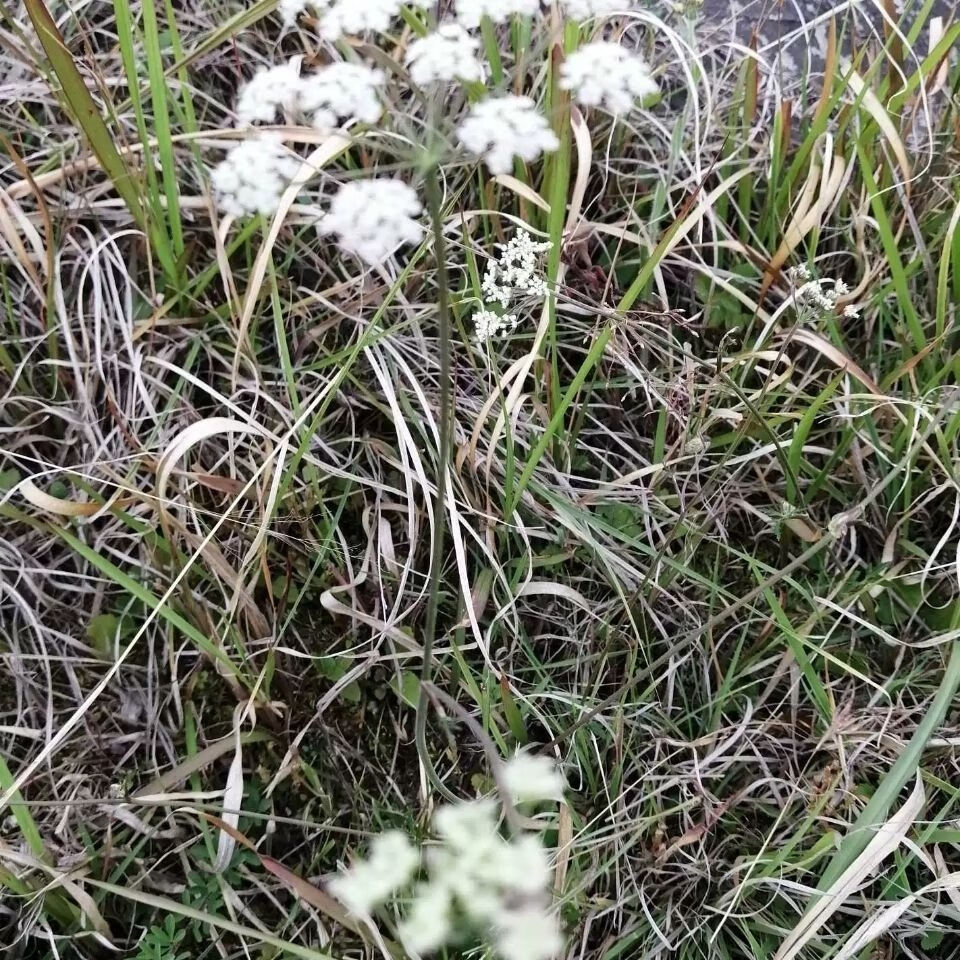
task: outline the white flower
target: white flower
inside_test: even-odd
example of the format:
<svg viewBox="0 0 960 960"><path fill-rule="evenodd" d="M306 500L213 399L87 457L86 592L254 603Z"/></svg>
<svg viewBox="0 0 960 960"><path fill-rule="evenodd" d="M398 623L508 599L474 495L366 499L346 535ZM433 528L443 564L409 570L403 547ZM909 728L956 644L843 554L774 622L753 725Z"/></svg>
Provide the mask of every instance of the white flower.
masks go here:
<svg viewBox="0 0 960 960"><path fill-rule="evenodd" d="M298 107L304 114L311 115L313 125L323 132L329 132L336 128L342 120L355 118L369 124L375 123L384 111L378 94L386 79L384 73L363 64L339 62L328 65L315 73L301 78L298 99Z"/></svg>
<svg viewBox="0 0 960 960"><path fill-rule="evenodd" d="M211 172L211 181L216 191L218 205L223 211L236 217L257 213L268 215L276 211L280 197L300 168L299 158L286 149L278 136L262 135L242 142L229 152L226 158Z"/></svg>
<svg viewBox="0 0 960 960"><path fill-rule="evenodd" d="M855 319L859 317L860 313L859 309L851 304L849 304L844 307L843 316L850 319Z"/></svg>
<svg viewBox="0 0 960 960"><path fill-rule="evenodd" d="M564 781L553 760L545 756L538 756L527 753L519 753L502 766L502 774L504 785L513 800L521 802L563 799Z"/></svg>
<svg viewBox="0 0 960 960"><path fill-rule="evenodd" d="M577 21L582 21L595 17L604 16L620 12L628 12L635 8L636 4L630 0L563 0L563 7L568 16Z"/></svg>
<svg viewBox="0 0 960 960"><path fill-rule="evenodd" d="M506 245L499 245L502 251L498 259L489 261L485 271L482 287L486 299L500 303L505 309L516 295L544 296L547 288L545 279L538 273L538 255L550 249L551 242L534 243L529 233L521 229Z"/></svg>
<svg viewBox="0 0 960 960"><path fill-rule="evenodd" d="M441 807L434 816L433 824L436 831L454 850L461 851L472 848L477 842L496 835L497 817L497 807L493 800L485 799Z"/></svg>
<svg viewBox="0 0 960 960"><path fill-rule="evenodd" d="M463 27L455 23L442 24L435 32L412 42L405 58L412 78L418 85L423 86L438 80L448 81L457 79L469 82L481 81L483 77L482 66L476 55L480 42L469 35Z"/></svg>
<svg viewBox="0 0 960 960"><path fill-rule="evenodd" d="M451 910L453 901L452 893L446 885L435 883L428 883L419 885L414 899L405 919L397 926L401 941L408 950L421 954L437 950L450 939L452 932Z"/></svg>
<svg viewBox="0 0 960 960"><path fill-rule="evenodd" d="M469 803L443 807L435 814L434 825L444 844L429 851L431 899L439 898L436 888L447 890L460 911L474 924L491 932L502 956L520 960L524 946L517 922L529 920L547 953L530 955L536 959L552 956L558 948L557 922L545 912L551 875L549 860L538 836L531 834L505 840L497 830L496 805L490 798ZM513 915L517 902L525 904L522 918ZM419 906L415 904L414 911L420 915ZM436 924L434 931L439 938L439 930Z"/></svg>
<svg viewBox="0 0 960 960"><path fill-rule="evenodd" d="M649 67L641 56L616 43L600 41L584 45L572 53L561 67L561 88L572 91L576 100L587 106L601 106L615 114L626 113L632 108L634 101L657 94L658 88L650 74Z"/></svg>
<svg viewBox="0 0 960 960"><path fill-rule="evenodd" d="M835 313L839 299L850 292L848 285L842 279L814 278L806 266L801 265L787 269L786 273L787 279L795 286L794 301L798 307L807 307L817 313L828 314ZM849 305L843 310L846 317L855 317L859 315L856 309Z"/></svg>
<svg viewBox="0 0 960 960"><path fill-rule="evenodd" d="M485 16L495 23L505 22L513 15L534 17L540 10L540 0L457 0L457 16L464 25L470 28L474 28L480 25L481 20Z"/></svg>
<svg viewBox="0 0 960 960"><path fill-rule="evenodd" d="M403 6L407 5L421 7L427 6L429 0L333 0L332 7L320 18L320 33L327 40L335 41L345 34L358 34L370 31L385 32L390 28L391 22L400 12Z"/></svg>
<svg viewBox="0 0 960 960"><path fill-rule="evenodd" d="M509 313L501 315L486 308L482 308L474 314L475 336L476 341L481 344L492 338L517 328L518 316Z"/></svg>
<svg viewBox="0 0 960 960"><path fill-rule="evenodd" d="M539 839L534 835L525 835L504 844L497 858L497 876L490 879L512 891L527 896L532 896L544 890L549 884L551 877L549 859Z"/></svg>
<svg viewBox="0 0 960 960"><path fill-rule="evenodd" d="M252 123L258 121L269 123L274 123L278 111L294 112L301 82L299 75L301 57L294 57L285 64L260 69L247 84L242 87L239 93L236 112L241 123Z"/></svg>
<svg viewBox="0 0 960 960"><path fill-rule="evenodd" d="M377 179L352 181L341 187L333 199L329 212L319 221L318 228L322 234L337 233L342 248L371 264L380 264L403 244L419 243L424 231L414 218L421 212L422 207L413 189L398 179Z"/></svg>
<svg viewBox="0 0 960 960"><path fill-rule="evenodd" d="M371 910L408 883L419 865L419 854L404 834L398 831L389 831L376 837L371 844L369 859L358 861L329 883L329 889L351 912L368 917Z"/></svg>
<svg viewBox="0 0 960 960"><path fill-rule="evenodd" d="M300 75L301 56L291 58L288 63L259 71L240 91L237 108L238 117L242 122L251 123L256 121L273 122L279 110L299 116L309 116L313 124L322 131L329 132L345 120L356 119L372 124L379 119L382 109L378 94L386 79L384 74L363 64L340 62L331 64L312 74Z"/></svg>
<svg viewBox="0 0 960 960"><path fill-rule="evenodd" d="M504 960L549 960L562 950L562 939L557 917L549 912L551 872L548 856L537 834L527 834L507 840L498 831L498 805L492 798L441 807L434 816L434 826L440 840L426 851L429 879L419 883L397 931L408 953L429 954L469 932L483 933ZM373 842L369 859L358 862L330 883L330 890L353 912L368 917L371 910L409 883L419 864L419 857L402 834L388 832Z"/></svg>
<svg viewBox="0 0 960 960"><path fill-rule="evenodd" d="M830 291L822 285L820 280L811 280L804 284L796 290L795 295L796 303L801 306L809 306L824 312L830 312L836 304L832 298Z"/></svg>
<svg viewBox="0 0 960 960"><path fill-rule="evenodd" d="M487 98L474 106L467 118L458 128L459 139L469 152L484 158L491 172L495 174L509 173L514 155L518 155L526 161L534 161L543 151L550 152L558 148L559 142L543 116L537 112L534 102L526 96L507 95L502 97Z"/></svg>
<svg viewBox="0 0 960 960"><path fill-rule="evenodd" d="M564 946L556 916L534 906L531 906L505 912L496 925L496 945L498 953L506 960L549 960L557 955Z"/></svg>
<svg viewBox="0 0 960 960"><path fill-rule="evenodd" d="M285 26L291 26L295 24L298 17L309 5L308 0L279 0L278 9L284 22Z"/></svg>

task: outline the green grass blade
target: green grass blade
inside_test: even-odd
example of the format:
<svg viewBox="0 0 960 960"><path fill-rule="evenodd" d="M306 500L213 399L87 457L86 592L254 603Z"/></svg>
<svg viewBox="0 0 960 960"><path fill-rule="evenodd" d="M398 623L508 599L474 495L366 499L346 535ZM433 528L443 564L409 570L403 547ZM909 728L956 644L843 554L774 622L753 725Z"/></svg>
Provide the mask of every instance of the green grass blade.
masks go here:
<svg viewBox="0 0 960 960"><path fill-rule="evenodd" d="M942 722L960 685L960 641L953 641L950 656L937 693L929 709L920 722L911 738L843 839L838 850L824 872L817 887L821 891L827 890L867 846L879 826L886 822L890 808L906 784L915 774L927 742ZM960 621L960 604L953 617L955 629Z"/></svg>
<svg viewBox="0 0 960 960"><path fill-rule="evenodd" d="M162 236L149 222L142 205L140 186L117 149L98 106L91 96L59 30L42 0L24 0L27 11L52 68L58 79L68 111L85 135L101 166L120 196L136 224L149 235L165 272L171 277L176 274L174 260Z"/></svg>
<svg viewBox="0 0 960 960"><path fill-rule="evenodd" d="M166 91L166 86L155 6L153 0L142 0L142 13L147 65L157 146L166 201L166 216L175 256L179 259L184 249L183 232L181 223L176 161L173 149Z"/></svg>
<svg viewBox="0 0 960 960"><path fill-rule="evenodd" d="M532 451L522 472L516 487L508 493L508 501L504 515L509 516L518 503L537 466L553 437L562 426L564 415L600 358L613 332L613 328L608 325L602 331L596 340L559 404L546 429Z"/></svg>
<svg viewBox="0 0 960 960"><path fill-rule="evenodd" d="M34 820L19 791L15 790L11 795L10 806L11 812L30 851L36 858L42 861L47 861L47 856L41 836ZM4 793L13 787L14 779L2 755L0 755L0 793Z"/></svg>
<svg viewBox="0 0 960 960"><path fill-rule="evenodd" d="M25 6L49 61L61 85L61 89L70 112L85 134L103 169L122 198L135 222L144 230L147 226L137 187L131 174L115 145L98 107L92 98L58 28L42 0L24 0Z"/></svg>
<svg viewBox="0 0 960 960"><path fill-rule="evenodd" d="M50 529L80 555L104 575L147 606L193 641L197 648L213 660L221 664L233 675L239 678L241 672L220 647L209 639L192 624L157 597L154 593L125 573L120 568L85 544L64 528L51 524Z"/></svg>

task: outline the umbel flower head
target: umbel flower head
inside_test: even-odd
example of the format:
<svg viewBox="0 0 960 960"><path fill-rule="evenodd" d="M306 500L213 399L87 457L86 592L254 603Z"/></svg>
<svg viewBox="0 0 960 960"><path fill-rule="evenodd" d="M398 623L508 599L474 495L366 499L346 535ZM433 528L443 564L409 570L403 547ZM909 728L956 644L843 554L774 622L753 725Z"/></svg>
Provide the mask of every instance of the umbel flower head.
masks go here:
<svg viewBox="0 0 960 960"><path fill-rule="evenodd" d="M501 252L497 259L488 262L482 284L483 293L488 300L499 303L505 309L517 295L542 296L546 293L546 282L538 268L539 255L550 249L551 242L535 243L527 231L520 229L510 241L499 246Z"/></svg>
<svg viewBox="0 0 960 960"><path fill-rule="evenodd" d="M562 800L564 785L563 777L553 761L549 757L519 752L503 769L503 779L505 788L515 802L536 802L544 800Z"/></svg>
<svg viewBox="0 0 960 960"><path fill-rule="evenodd" d="M472 108L467 118L458 128L459 139L465 148L478 157L483 157L492 174L508 173L515 155L529 162L534 160L543 152L554 152L559 146L558 139L546 120L537 110L533 100L524 96L509 95L484 99Z"/></svg>
<svg viewBox="0 0 960 960"><path fill-rule="evenodd" d="M338 40L344 34L360 34L368 32L384 32L390 29L392 20L399 15L403 6L426 7L431 0L332 0L332 4L320 19L320 33L326 39L332 41Z"/></svg>
<svg viewBox="0 0 960 960"><path fill-rule="evenodd" d="M562 5L565 13L574 20L583 21L596 17L606 16L620 12L629 12L638 6L635 0L563 0Z"/></svg>
<svg viewBox="0 0 960 960"><path fill-rule="evenodd" d="M395 890L409 883L419 864L419 854L404 834L398 831L388 831L376 837L371 844L370 855L367 860L358 861L329 883L330 890L352 913L367 917L371 910L389 897Z"/></svg>
<svg viewBox="0 0 960 960"><path fill-rule="evenodd" d="M269 215L276 211L280 197L301 166L298 157L285 148L279 135L262 134L257 137L243 141L229 151L227 157L211 172L211 180L216 193L218 205L225 213L238 217L257 213Z"/></svg>
<svg viewBox="0 0 960 960"><path fill-rule="evenodd" d="M437 841L427 849L427 873L414 888L412 899L397 930L407 951L423 955L437 950L453 940L461 940L465 926L489 939L501 960L550 960L562 951L563 941L557 916L550 908L550 861L537 834L524 834L508 839L500 834L498 804L490 798L440 807L432 820ZM368 917L371 910L410 883L418 861L399 837L389 835L387 844L374 843L369 860L360 861L330 884L331 891L352 911ZM556 786L563 784L551 762L545 758L520 755L503 766L503 780L533 800L554 799ZM396 862L384 863L387 853Z"/></svg>
<svg viewBox="0 0 960 960"><path fill-rule="evenodd" d="M474 28L479 26L483 17L487 17L494 23L506 22L513 15L532 17L536 15L540 8L540 0L457 0L456 10L458 19L468 28Z"/></svg>
<svg viewBox="0 0 960 960"><path fill-rule="evenodd" d="M598 41L584 45L572 53L561 66L561 87L572 92L576 100L586 106L602 107L614 114L628 113L636 100L656 95L658 88L644 59L617 43Z"/></svg>
<svg viewBox="0 0 960 960"><path fill-rule="evenodd" d="M842 279L814 278L807 267L802 264L787 270L787 278L795 285L794 299L796 306L810 308L814 313L833 314L841 298L850 292L848 286ZM850 304L844 308L843 315L849 318L856 318L860 312Z"/></svg>
<svg viewBox="0 0 960 960"><path fill-rule="evenodd" d="M258 70L251 80L241 88L238 97L236 112L240 122L245 124L257 122L274 123L278 112L294 113L296 109L301 84L300 75L301 57L293 57L286 63Z"/></svg>
<svg viewBox="0 0 960 960"><path fill-rule="evenodd" d="M278 6L278 10L286 26L290 26L294 25L298 17L308 7L308 0L279 0Z"/></svg>
<svg viewBox="0 0 960 960"><path fill-rule="evenodd" d="M383 72L359 63L337 62L301 79L298 101L299 108L302 113L311 117L312 124L323 132L331 132L344 119L356 119L369 124L376 123L383 111L378 92L387 80Z"/></svg>
<svg viewBox="0 0 960 960"><path fill-rule="evenodd" d="M238 98L237 114L242 123L274 122L278 112L284 112L298 119L306 118L321 131L330 132L342 122L355 119L368 123L375 123L383 112L378 92L386 80L384 73L361 63L336 62L312 73L300 74L301 57L297 56L285 64L258 71L251 80L241 88Z"/></svg>
<svg viewBox="0 0 960 960"><path fill-rule="evenodd" d="M475 330L474 335L477 343L482 344L497 336L505 334L515 329L518 323L518 318L516 314L510 313L499 314L483 306L473 316Z"/></svg>
<svg viewBox="0 0 960 960"><path fill-rule="evenodd" d="M457 23L445 23L434 32L411 43L406 56L406 62L409 67L411 76L415 83L422 86L438 81L462 80L468 82L477 82L483 80L483 68L477 57L479 42Z"/></svg>
<svg viewBox="0 0 960 960"><path fill-rule="evenodd" d="M334 197L329 212L317 223L320 234L337 234L340 247L372 265L382 263L402 245L419 242L423 234L422 226L414 219L420 214L422 206L414 190L400 180L385 178L352 181L342 186Z"/></svg>

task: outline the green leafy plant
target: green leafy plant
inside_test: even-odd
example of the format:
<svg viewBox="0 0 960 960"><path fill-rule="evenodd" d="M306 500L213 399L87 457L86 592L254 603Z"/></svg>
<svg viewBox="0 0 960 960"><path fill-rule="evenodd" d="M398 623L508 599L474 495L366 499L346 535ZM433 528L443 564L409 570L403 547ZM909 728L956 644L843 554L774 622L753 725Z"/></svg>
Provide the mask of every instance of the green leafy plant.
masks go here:
<svg viewBox="0 0 960 960"><path fill-rule="evenodd" d="M139 944L139 948L134 960L186 960L190 953L183 948L186 935L186 931L178 922L177 917L168 914L162 925L151 927Z"/></svg>

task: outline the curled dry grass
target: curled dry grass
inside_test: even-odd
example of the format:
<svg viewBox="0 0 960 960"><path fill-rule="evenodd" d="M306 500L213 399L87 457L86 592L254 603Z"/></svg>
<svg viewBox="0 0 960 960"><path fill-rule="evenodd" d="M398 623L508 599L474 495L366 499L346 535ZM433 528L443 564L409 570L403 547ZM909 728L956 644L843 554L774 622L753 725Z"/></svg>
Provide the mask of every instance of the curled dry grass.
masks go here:
<svg viewBox="0 0 960 960"><path fill-rule="evenodd" d="M434 653L434 681L477 719L503 753L530 742L562 761L572 790L554 828L558 894L574 957L835 955L864 917L875 920L879 955L952 957L956 943L956 684L958 516L955 302L960 296L957 172L955 25L936 27L926 6L894 31L844 19L810 69L785 70L773 47L738 45L679 17L644 15L626 31L660 70L664 102L624 122L572 118L569 167L479 187L473 167L444 163L442 207L453 301L452 450ZM392 129L334 145L296 127L282 133L318 170L281 223L218 224L204 173L234 136L228 104L256 65L317 47L308 31L279 36L268 7L94 3L50 10L134 189L115 190L59 99L50 60L22 8L5 10L0 82L6 92L2 212L2 578L0 936L16 956L94 956L105 937L127 953L169 940L194 955L344 955L360 936L304 878L321 878L383 826L418 828L440 788L467 797L488 783L481 747L455 718L428 704L429 776L413 742L437 482L442 468L436 274L429 239L400 272L356 272L315 235L304 216L344 170L408 166L435 104L397 102ZM566 239L550 262L556 312L532 310L511 340L489 352L470 341L470 305L492 244L519 224ZM849 283L860 317L798 318L781 265L804 261ZM868 843L889 820L909 843L881 856ZM545 36L525 53L531 87L542 91ZM805 937L800 915L827 901L833 906ZM870 868L850 889L835 886L851 862ZM384 46L395 58L409 31Z"/></svg>

